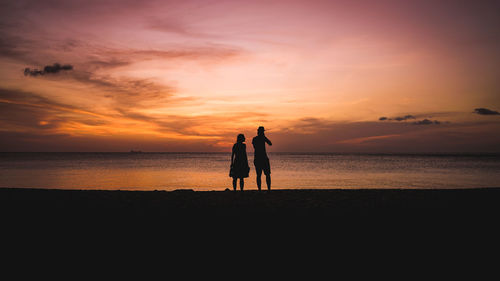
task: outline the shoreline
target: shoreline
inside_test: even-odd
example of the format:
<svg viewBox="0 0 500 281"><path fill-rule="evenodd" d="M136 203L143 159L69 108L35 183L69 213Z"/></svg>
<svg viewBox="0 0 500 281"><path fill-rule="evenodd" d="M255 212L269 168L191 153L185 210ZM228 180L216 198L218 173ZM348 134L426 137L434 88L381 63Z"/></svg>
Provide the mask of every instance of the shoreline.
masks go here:
<svg viewBox="0 0 500 281"><path fill-rule="evenodd" d="M119 246L135 244L140 245L147 241L163 241L171 246L183 248L187 246L204 247L211 245L215 247L238 247L242 240L259 247L260 243L274 247L277 242L286 248L317 243L318 247L328 243L348 248L352 245L379 245L383 251L388 244L398 248L401 243L430 243L439 247L443 237L453 237L454 241L497 241L498 233L496 222L500 211L500 188L440 190L371 189L349 190L330 189L326 190L274 190L269 193L251 190L242 192L226 191L192 191L188 190L166 191L59 190L0 188L0 218L4 232L14 241L31 241L35 237L41 236L50 241L61 239L70 241L70 244L86 242L107 244L112 241L120 241ZM370 240L375 244L365 244Z"/></svg>
<svg viewBox="0 0 500 281"><path fill-rule="evenodd" d="M127 188L109 189L103 188L103 189L91 187L89 188L60 188L28 187L10 187L0 186L0 190L30 190L35 191L39 190L54 191L94 191L113 192L115 191L130 192L206 192L241 192L238 185L236 191L231 188L227 187L224 189L184 188L168 189L153 189ZM361 191L365 190L380 191L393 191L398 190L404 191L406 190L411 191L450 190L450 191L457 190L483 190L500 189L500 187L492 186L481 187L441 187L437 188L429 187L405 188L401 187L373 188L333 188L329 187L325 188L320 187L316 188L313 187L309 188L272 188L271 192L276 191L280 192L308 191L314 192L319 191ZM248 188L246 186L243 192L259 192L256 187ZM264 186L260 192L266 193L267 189Z"/></svg>
<svg viewBox="0 0 500 281"><path fill-rule="evenodd" d="M472 214L486 217L500 211L500 188L450 189L275 189L270 192L253 190L235 191L195 191L191 189L180 189L171 191L111 190L11 188L0 187L0 202L2 214L10 214L14 216L41 216L60 217L68 215L80 218L92 217L137 218L149 218L212 217L252 216L256 214L265 214L269 216L294 217L320 216L341 217L356 216L361 217L383 215L393 217L404 215L428 216L443 215L456 217Z"/></svg>

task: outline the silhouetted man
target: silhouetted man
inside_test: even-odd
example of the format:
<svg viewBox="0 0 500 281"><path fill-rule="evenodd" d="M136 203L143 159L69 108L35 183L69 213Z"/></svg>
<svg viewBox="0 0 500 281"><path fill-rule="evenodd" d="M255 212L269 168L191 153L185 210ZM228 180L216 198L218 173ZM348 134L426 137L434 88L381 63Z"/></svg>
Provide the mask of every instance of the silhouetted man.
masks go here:
<svg viewBox="0 0 500 281"><path fill-rule="evenodd" d="M266 143L271 146L272 144L270 140L265 136L264 131L264 127L260 126L257 131L258 135L253 138L252 142L254 149L254 162L256 173L256 179L259 192L261 189L261 176L263 171L266 176L267 187L270 192L271 188L271 172L269 160L267 156L266 149Z"/></svg>

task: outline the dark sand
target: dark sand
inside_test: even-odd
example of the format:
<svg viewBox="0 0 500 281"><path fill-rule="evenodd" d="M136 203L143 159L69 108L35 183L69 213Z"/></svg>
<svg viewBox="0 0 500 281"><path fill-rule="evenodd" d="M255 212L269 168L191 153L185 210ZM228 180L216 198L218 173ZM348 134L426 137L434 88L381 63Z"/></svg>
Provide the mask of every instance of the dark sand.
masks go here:
<svg viewBox="0 0 500 281"><path fill-rule="evenodd" d="M3 217L13 217L55 219L62 219L70 217L74 219L111 219L118 220L141 219L182 219L239 217L263 219L267 217L298 218L330 217L339 219L346 218L400 218L405 216L428 219L437 217L458 219L487 218L500 211L500 188L473 189L433 190L388 189L358 190L274 190L270 192L253 190L243 191L196 191L188 190L166 191L118 191L96 190L59 190L0 188L0 203Z"/></svg>
<svg viewBox="0 0 500 281"><path fill-rule="evenodd" d="M152 256L184 257L187 262L203 254L203 262L213 259L220 252L224 253L217 261L222 268L236 257L252 255L264 263L276 262L280 259L267 256L272 252L283 258L298 258L298 251L310 253L299 257L306 260L315 255L325 261L336 255L344 259L349 256L353 264L368 256L371 263L392 249L391 258L403 262L419 253L426 260L433 258L440 263L441 259L437 252L460 258L467 251L489 250L497 243L500 233L497 226L500 209L500 188L440 190L275 190L271 192L243 191L116 191L24 189L0 188L0 220L2 240L18 254L20 246L32 254L34 249L43 254L53 251L54 245L67 250L66 256L90 254L94 260L102 249L133 260L143 258L139 255L131 255L130 251L157 250L160 244L164 249Z"/></svg>

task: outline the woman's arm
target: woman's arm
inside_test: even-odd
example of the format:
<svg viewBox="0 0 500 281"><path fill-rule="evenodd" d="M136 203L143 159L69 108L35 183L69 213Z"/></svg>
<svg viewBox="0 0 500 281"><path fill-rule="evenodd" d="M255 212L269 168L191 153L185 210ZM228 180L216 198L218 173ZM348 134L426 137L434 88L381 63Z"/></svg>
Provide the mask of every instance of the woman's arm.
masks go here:
<svg viewBox="0 0 500 281"><path fill-rule="evenodd" d="M235 152L234 145L233 147L231 157L231 165L232 167L233 163Z"/></svg>

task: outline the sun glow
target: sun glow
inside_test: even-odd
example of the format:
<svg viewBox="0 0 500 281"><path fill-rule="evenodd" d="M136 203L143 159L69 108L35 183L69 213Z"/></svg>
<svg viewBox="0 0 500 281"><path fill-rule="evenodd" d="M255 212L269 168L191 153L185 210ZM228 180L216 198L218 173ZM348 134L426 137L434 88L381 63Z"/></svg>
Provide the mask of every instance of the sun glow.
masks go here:
<svg viewBox="0 0 500 281"><path fill-rule="evenodd" d="M130 145L153 151L227 151L238 133L253 136L258 126L265 125L284 151L322 150L327 151L385 151L388 146L398 151L413 150L498 150L500 120L496 113L500 108L498 77L500 61L497 17L487 5L471 4L472 8L453 6L441 1L386 1L382 3L370 1L272 1L215 1L207 6L200 0L158 2L145 0L139 5L106 0L82 4L78 1L41 8L39 2L28 0L23 10L13 4L5 4L1 12L0 33L5 43L0 46L0 133L5 134L3 147L9 150L23 150L33 140L42 151L46 140L51 150L59 142L70 150L72 144L83 144L74 148L94 151L104 149L128 151ZM410 115L415 119L398 121L398 117ZM473 111L477 107L491 111ZM29 17L30 23L20 20Z"/></svg>

